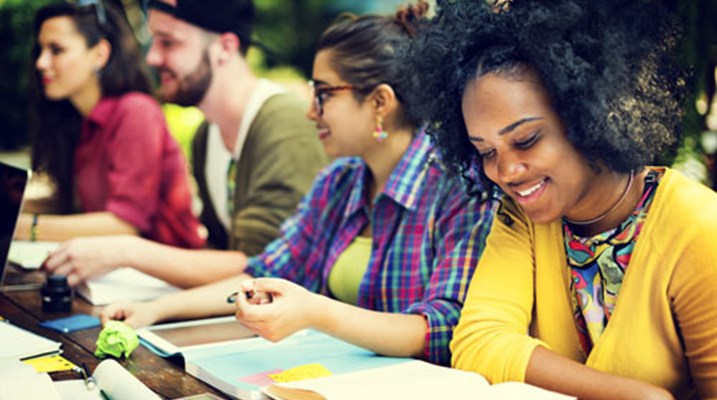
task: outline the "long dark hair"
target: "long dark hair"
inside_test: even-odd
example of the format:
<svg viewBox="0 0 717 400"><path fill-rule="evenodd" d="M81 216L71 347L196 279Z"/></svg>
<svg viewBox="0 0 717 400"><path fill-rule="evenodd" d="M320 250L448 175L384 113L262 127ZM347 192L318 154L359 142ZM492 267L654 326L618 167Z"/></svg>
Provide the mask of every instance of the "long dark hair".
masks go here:
<svg viewBox="0 0 717 400"><path fill-rule="evenodd" d="M97 5L78 6L68 3L58 3L41 8L36 14L34 24L34 32L37 39L43 23L49 19L63 16L70 17L89 48L98 44L101 39L105 39L111 44L111 53L106 64L100 73L99 81L102 97L117 96L130 92L151 93L151 82L142 61L140 50L127 22L122 15L107 4L102 5L104 17L100 22L100 10L96 10ZM74 183L73 176L74 152L80 137L82 117L68 99L56 101L48 99L43 93L40 72L33 68L31 75L31 117L30 129L32 141L32 166L34 170L47 173L55 183L57 205L62 213L74 212ZM36 39L32 54L33 65L40 53L39 46Z"/></svg>

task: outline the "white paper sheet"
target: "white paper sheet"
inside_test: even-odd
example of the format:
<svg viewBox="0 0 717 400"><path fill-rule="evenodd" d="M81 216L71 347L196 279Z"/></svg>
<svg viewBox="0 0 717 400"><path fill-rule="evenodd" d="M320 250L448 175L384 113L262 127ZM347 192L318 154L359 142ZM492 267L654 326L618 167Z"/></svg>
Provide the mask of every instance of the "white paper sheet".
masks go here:
<svg viewBox="0 0 717 400"><path fill-rule="evenodd" d="M171 292L180 290L166 282L131 268L119 268L103 276L91 280L81 285L76 288L76 293L87 300L95 306L108 304L117 301L146 301L154 299Z"/></svg>

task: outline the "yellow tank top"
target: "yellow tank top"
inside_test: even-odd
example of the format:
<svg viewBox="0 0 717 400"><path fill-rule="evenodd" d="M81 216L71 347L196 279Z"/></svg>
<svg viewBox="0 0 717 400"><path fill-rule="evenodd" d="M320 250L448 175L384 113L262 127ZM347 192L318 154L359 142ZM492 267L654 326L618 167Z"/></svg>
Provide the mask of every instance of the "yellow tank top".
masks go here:
<svg viewBox="0 0 717 400"><path fill-rule="evenodd" d="M346 303L357 305L359 288L361 281L367 269L372 247L372 238L357 236L337 259L329 274L328 283L329 290L334 297Z"/></svg>

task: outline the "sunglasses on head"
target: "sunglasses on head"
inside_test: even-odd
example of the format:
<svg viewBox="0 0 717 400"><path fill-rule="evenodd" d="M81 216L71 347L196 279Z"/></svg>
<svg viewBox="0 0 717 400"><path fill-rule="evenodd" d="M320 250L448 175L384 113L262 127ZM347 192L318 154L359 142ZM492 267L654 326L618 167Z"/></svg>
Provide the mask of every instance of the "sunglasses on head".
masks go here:
<svg viewBox="0 0 717 400"><path fill-rule="evenodd" d="M98 24L101 28L105 28L107 21L107 17L104 5L103 5L101 0L78 0L76 4L79 7L88 7L93 6L97 20Z"/></svg>

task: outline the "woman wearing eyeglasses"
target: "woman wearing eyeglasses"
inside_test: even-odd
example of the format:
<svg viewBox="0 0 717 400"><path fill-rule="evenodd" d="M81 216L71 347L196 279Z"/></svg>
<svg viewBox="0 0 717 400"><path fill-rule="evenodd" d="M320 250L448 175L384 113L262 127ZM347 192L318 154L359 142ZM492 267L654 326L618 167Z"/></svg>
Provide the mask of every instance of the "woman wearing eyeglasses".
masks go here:
<svg viewBox="0 0 717 400"><path fill-rule="evenodd" d="M268 245L263 253L248 260L237 278L167 296L146 304L114 304L103 311L103 319L123 319L131 325L140 326L166 319L192 318L236 312L236 318L259 335L277 341L303 328L314 328L385 355L419 357L447 365L450 359L448 344L459 315L467 285L482 250L492 216L493 203L480 203L479 196L467 196L459 178L448 177L430 139L406 114L400 95L405 83L396 57L398 47L408 42L428 7L423 2L398 12L396 18L380 16L344 16L327 29L320 39L313 72L314 104L307 116L314 121L328 154L339 158L320 174L296 214L283 225L281 237ZM235 306L223 301L232 292L239 292L230 298Z"/></svg>
<svg viewBox="0 0 717 400"><path fill-rule="evenodd" d="M54 185L55 193L50 205L29 202L25 210L35 215L22 215L16 238L49 241L59 241L79 236L118 234L140 235L149 239L176 246L195 248L204 244L198 230L199 224L191 209L191 198L185 161L178 145L170 135L160 107L150 95L150 83L142 65L140 52L127 23L116 11L96 0L81 6L65 3L47 6L37 12L34 26L36 39L33 55L36 72L33 76L34 103L32 163L33 169L46 173Z"/></svg>

